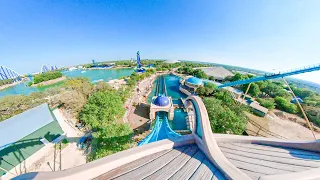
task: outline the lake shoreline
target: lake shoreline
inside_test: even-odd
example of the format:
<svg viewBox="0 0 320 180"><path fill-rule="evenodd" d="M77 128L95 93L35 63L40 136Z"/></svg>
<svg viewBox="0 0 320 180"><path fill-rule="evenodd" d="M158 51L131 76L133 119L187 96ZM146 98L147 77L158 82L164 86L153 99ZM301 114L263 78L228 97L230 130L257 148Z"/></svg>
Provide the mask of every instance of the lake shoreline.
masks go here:
<svg viewBox="0 0 320 180"><path fill-rule="evenodd" d="M123 69L134 68L132 67L112 67L108 68L84 68L81 70L104 70L119 69Z"/></svg>
<svg viewBox="0 0 320 180"><path fill-rule="evenodd" d="M0 86L0 91L5 89L16 85L21 83L23 81L19 81L17 82L16 82L4 85Z"/></svg>
<svg viewBox="0 0 320 180"><path fill-rule="evenodd" d="M54 84L67 79L67 77L66 76L62 76L62 77L55 79L54 79L47 81L36 84L34 84L30 87L48 86L46 85L49 85Z"/></svg>

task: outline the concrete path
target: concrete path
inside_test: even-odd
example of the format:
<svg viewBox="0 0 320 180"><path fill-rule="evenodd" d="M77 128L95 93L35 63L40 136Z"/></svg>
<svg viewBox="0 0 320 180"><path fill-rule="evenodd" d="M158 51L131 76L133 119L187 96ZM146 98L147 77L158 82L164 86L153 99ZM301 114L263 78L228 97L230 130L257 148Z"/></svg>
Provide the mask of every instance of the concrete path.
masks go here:
<svg viewBox="0 0 320 180"><path fill-rule="evenodd" d="M62 150L61 155L61 170L69 169L70 168L81 165L86 163L86 157L83 153L83 151L78 149L76 145L76 142L72 143L71 143L66 147ZM44 159L40 166L37 167L36 171L53 171L54 167L54 153L52 153L52 154ZM57 153L56 161L55 166L55 171L59 171L60 169L60 164L59 153Z"/></svg>
<svg viewBox="0 0 320 180"><path fill-rule="evenodd" d="M79 130L66 120L66 118L65 118L60 110L61 109L57 109L53 111L54 114L60 126L65 133L67 138L75 137L79 137L84 135L84 133Z"/></svg>

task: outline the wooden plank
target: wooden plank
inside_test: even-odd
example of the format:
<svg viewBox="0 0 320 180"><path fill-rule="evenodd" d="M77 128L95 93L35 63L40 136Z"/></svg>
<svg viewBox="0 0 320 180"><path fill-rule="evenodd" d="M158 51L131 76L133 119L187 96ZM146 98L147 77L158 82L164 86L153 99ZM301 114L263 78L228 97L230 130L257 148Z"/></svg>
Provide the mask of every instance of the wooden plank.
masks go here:
<svg viewBox="0 0 320 180"><path fill-rule="evenodd" d="M195 172L190 179L191 180L207 180L212 178L214 173L215 173L216 170L217 172L217 168L214 167L208 159L205 159L199 167Z"/></svg>
<svg viewBox="0 0 320 180"><path fill-rule="evenodd" d="M281 169L272 168L261 165L254 165L250 163L240 161L231 159L227 159L238 168L241 169L243 169L258 173L267 174L267 175L274 174L279 174L290 173L290 171L280 170Z"/></svg>
<svg viewBox="0 0 320 180"><path fill-rule="evenodd" d="M246 174L251 178L254 180L258 180L260 176L266 175L265 174L253 172L251 171L239 168L240 170Z"/></svg>
<svg viewBox="0 0 320 180"><path fill-rule="evenodd" d="M247 148L260 150L267 151L275 152L279 153L292 154L293 156L296 155L302 155L309 159L320 160L320 154L315 152L308 151L291 148L278 147L274 146L264 145L257 144L239 143L222 143L225 144L229 144L234 147L235 146ZM311 157L308 157L309 156Z"/></svg>
<svg viewBox="0 0 320 180"><path fill-rule="evenodd" d="M188 146L183 146L173 150L158 158L144 165L118 177L113 179L125 180L132 179L132 180L141 179L145 178L160 169L178 156L186 150Z"/></svg>
<svg viewBox="0 0 320 180"><path fill-rule="evenodd" d="M187 163L192 156L198 151L198 147L196 146L191 146L183 153L182 153L177 157L165 166L157 171L146 178L144 179L149 180L159 180L168 179L175 173L183 166Z"/></svg>
<svg viewBox="0 0 320 180"><path fill-rule="evenodd" d="M212 180L226 180L226 179L223 174L219 171L217 170L214 174L212 178Z"/></svg>
<svg viewBox="0 0 320 180"><path fill-rule="evenodd" d="M171 151L171 149L169 150L167 150L152 154L134 161L127 164L121 166L106 173L94 179L100 180L105 179L111 179L119 176L142 166L154 160L155 159L159 158L163 155Z"/></svg>
<svg viewBox="0 0 320 180"><path fill-rule="evenodd" d="M287 153L274 151L270 151L264 150L271 147L267 147L264 149L260 149L252 148L256 146L248 145L250 146L246 145L245 146L236 144L221 144L220 147L225 147L230 149L239 150L255 153L273 156L276 157L283 157L295 159L300 159L308 161L315 161L320 162L320 156L318 156L312 155L312 156L304 154L301 153L302 151L288 151ZM300 152L300 153L299 155L298 152ZM272 148L275 149L277 148Z"/></svg>
<svg viewBox="0 0 320 180"><path fill-rule="evenodd" d="M291 158L276 156L261 154L265 152L264 151L256 152L240 149L240 148L236 150L220 146L220 148L222 151L223 152L227 152L239 155L240 156L244 156L253 158L258 159L264 160L281 163L284 164L289 164L297 166L307 167L314 168L320 167L320 163L315 161L310 161L302 159L292 158Z"/></svg>
<svg viewBox="0 0 320 180"><path fill-rule="evenodd" d="M298 166L287 164L280 163L266 160L257 159L253 158L250 156L242 156L236 155L232 153L224 152L224 155L228 158L226 159L231 159L246 162L254 165L261 165L272 168L289 171L294 172L302 171L305 170L310 169L310 168L299 166Z"/></svg>
<svg viewBox="0 0 320 180"><path fill-rule="evenodd" d="M198 152L177 172L169 179L172 180L185 180L189 179L198 168L201 164L204 159L206 158L204 154L200 151L202 150L198 150Z"/></svg>

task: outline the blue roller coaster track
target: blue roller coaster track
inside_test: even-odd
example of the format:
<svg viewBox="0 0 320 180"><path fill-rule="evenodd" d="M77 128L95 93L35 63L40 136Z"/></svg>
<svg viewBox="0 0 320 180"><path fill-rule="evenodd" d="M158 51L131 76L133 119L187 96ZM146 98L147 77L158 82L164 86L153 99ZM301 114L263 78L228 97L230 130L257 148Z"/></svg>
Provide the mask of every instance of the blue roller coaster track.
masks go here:
<svg viewBox="0 0 320 180"><path fill-rule="evenodd" d="M11 79L15 81L17 81L21 80L21 75L15 71L9 68L4 66L0 66L0 80L4 80Z"/></svg>
<svg viewBox="0 0 320 180"><path fill-rule="evenodd" d="M297 69L287 71L283 72L276 73L270 74L266 74L263 76L253 77L253 78L236 81L231 82L223 84L218 86L218 88L241 85L243 84L247 84L259 81L274 79L281 78L288 76L300 74L308 72L316 71L320 70L320 64L316 64L318 65L314 65Z"/></svg>
<svg viewBox="0 0 320 180"><path fill-rule="evenodd" d="M54 71L58 69L57 66L55 66L51 65L49 69L46 65L42 65L41 68L40 72L43 73L50 71Z"/></svg>

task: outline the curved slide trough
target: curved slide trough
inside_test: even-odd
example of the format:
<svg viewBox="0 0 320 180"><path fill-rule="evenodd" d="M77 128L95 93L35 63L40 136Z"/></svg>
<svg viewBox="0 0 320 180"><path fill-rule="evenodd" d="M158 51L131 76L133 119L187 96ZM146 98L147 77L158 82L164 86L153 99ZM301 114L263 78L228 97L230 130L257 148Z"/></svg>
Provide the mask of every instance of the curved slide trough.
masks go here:
<svg viewBox="0 0 320 180"><path fill-rule="evenodd" d="M138 143L139 146L153 142L165 139L168 139L180 136L180 135L172 130L168 122L168 118L167 117L166 112L158 112L156 118L156 122L154 127L151 133L144 139Z"/></svg>

